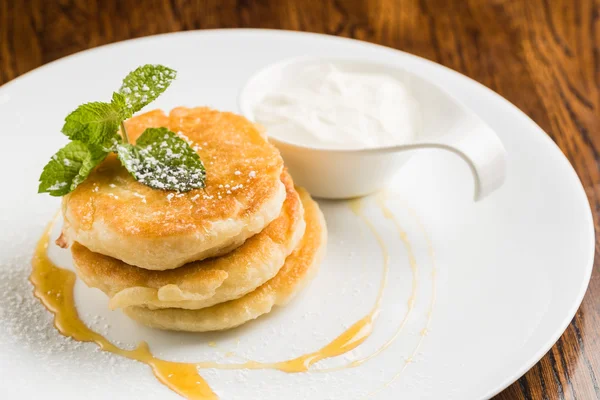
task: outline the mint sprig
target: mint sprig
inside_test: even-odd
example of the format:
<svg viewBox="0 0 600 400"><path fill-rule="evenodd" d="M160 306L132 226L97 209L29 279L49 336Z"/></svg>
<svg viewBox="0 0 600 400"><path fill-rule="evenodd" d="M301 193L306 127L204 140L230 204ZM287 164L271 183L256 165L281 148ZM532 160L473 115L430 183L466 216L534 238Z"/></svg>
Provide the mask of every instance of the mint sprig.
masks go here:
<svg viewBox="0 0 600 400"><path fill-rule="evenodd" d="M188 143L174 133L165 128L147 128L137 140L135 146L128 144L117 144L117 154L123 165L138 181L156 189L172 190L183 192L195 189L203 188L206 174L204 167L197 153L189 147Z"/></svg>
<svg viewBox="0 0 600 400"><path fill-rule="evenodd" d="M187 143L165 128L149 128L142 134L135 145L129 144L124 122L128 118L154 100L167 89L176 76L176 71L161 65L143 65L127 75L118 91L114 92L110 102L92 102L81 105L67 116L62 132L73 141L57 152L45 167L40 177L38 193L48 193L54 196L62 196L73 191L110 152L117 152L120 160L137 181L157 189L184 191L204 187L205 175L204 167L198 156Z"/></svg>

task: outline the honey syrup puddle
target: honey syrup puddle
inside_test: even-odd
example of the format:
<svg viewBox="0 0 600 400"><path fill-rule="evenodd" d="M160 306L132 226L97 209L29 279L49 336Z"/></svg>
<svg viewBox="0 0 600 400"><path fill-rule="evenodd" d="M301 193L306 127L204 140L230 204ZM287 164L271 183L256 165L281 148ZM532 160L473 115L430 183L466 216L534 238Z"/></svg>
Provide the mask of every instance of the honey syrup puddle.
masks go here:
<svg viewBox="0 0 600 400"><path fill-rule="evenodd" d="M48 258L47 252L53 223L49 225L37 246L32 263L33 267L30 279L35 288L34 293L41 301L45 307L55 315L55 325L61 334L82 342L95 342L102 350L150 365L157 379L176 393L191 399L218 399L216 395L198 372L198 368L233 369L273 369L285 372L306 372L314 364L324 359L338 356L352 350L364 342L372 332L374 323L379 313L383 293L387 284L389 257L383 238L379 235L374 226L362 212L362 200L355 200L350 203L351 210L369 227L382 249L384 267L378 295L374 305L370 312L327 345L315 352L306 354L290 360L271 363L252 361L234 364L223 364L212 362L184 363L168 361L154 357L146 343L142 342L133 350L121 349L96 332L87 327L79 317L74 303L73 292L76 276L74 272L58 267ZM380 200L379 205L387 219L391 218L397 226L409 254L409 260L413 274L413 288L409 300L409 313L413 306L416 293L416 266L410 245L390 210ZM406 322L409 314L406 314L394 336L374 353L366 358L353 362L341 368L355 367L367 361L383 351L396 339Z"/></svg>

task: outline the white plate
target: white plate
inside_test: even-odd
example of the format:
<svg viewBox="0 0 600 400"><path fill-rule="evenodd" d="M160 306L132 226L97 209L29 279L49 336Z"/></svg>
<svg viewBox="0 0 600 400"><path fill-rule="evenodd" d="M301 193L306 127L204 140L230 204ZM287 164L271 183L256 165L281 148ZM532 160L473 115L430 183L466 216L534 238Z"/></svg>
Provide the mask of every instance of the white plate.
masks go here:
<svg viewBox="0 0 600 400"><path fill-rule="evenodd" d="M48 158L66 141L59 132L64 116L82 102L107 99L128 71L143 63L165 63L180 71L177 81L154 105L166 109L179 105L207 105L235 112L238 92L251 73L273 62L299 55L358 58L401 66L435 82L469 106L497 132L508 152L508 173L505 186L481 203L472 203L472 179L467 166L451 155L429 151L413 157L396 178L385 201L408 236L418 269L415 305L396 341L387 350L360 367L329 373L288 374L277 371L201 371L216 392L226 399L359 399L373 392L377 399L486 399L510 384L542 357L563 332L582 300L592 269L594 233L589 205L577 176L561 152L535 123L500 96L458 73L412 55L367 43L319 35L276 31L228 30L183 33L139 39L95 49L49 64L0 88L0 133L3 144L0 253L0 392L3 398L31 398L42 394L47 398L177 398L176 394L157 382L147 366L95 350L96 346L65 339L52 327L50 314L32 296L28 279L31 255L44 227L59 206L59 200L36 194L37 179ZM111 339L129 346L144 338L159 356L172 360L237 362L236 356L224 357L226 351L256 359L276 361L318 349L367 312L373 303L382 274L382 249L367 225L344 203L322 202L331 234L327 257L316 280L290 305L238 330L220 334L196 335L157 332L137 326L118 312L108 312L105 296L78 283L76 289L77 304L83 319ZM316 367L345 364L376 349L392 335L405 315L411 290L412 275L407 252L391 220L382 216L375 198L365 199L365 214L383 239L390 256L390 277L374 333L359 349L337 359L324 361ZM53 247L52 254L68 267L67 255ZM436 258L431 258L428 237ZM400 371L396 380L385 386Z"/></svg>

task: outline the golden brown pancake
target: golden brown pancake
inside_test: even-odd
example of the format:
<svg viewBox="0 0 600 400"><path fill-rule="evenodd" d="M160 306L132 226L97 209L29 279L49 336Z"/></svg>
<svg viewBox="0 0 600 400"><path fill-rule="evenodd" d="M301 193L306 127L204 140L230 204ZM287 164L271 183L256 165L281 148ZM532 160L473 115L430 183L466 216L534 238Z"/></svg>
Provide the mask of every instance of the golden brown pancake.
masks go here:
<svg viewBox="0 0 600 400"><path fill-rule="evenodd" d="M299 193L305 209L304 216L306 223L306 230L303 238L299 245L287 259L284 265L274 278L241 298L198 310L188 310L173 308L151 310L145 307L128 307L123 310L130 317L145 325L156 328L172 330L198 332L220 330L232 328L254 319L270 311L274 305L284 305L310 280L317 270L326 246L326 228L323 216L318 206L306 191L299 189Z"/></svg>
<svg viewBox="0 0 600 400"><path fill-rule="evenodd" d="M166 270L179 267L187 263L226 253L260 231L279 215L285 196L285 189L280 179L283 167L283 162L277 149L269 143L256 126L241 116L226 112L220 112L203 108L175 108L168 116L158 109L126 120L127 134L133 142L147 127L166 127L182 136L196 149L206 168L206 188L182 193L153 189L134 180L113 154L93 171L88 178L71 193L63 198L64 232L69 242L78 242L92 251L119 259L131 265L152 270Z"/></svg>
<svg viewBox="0 0 600 400"><path fill-rule="evenodd" d="M119 260L93 252L76 242L72 246L71 250L78 275L88 286L100 289L111 298L109 305L113 308L132 306L145 306L153 309L170 307L190 309L197 309L238 298L253 290L275 276L284 263L286 258L297 246L305 231L304 213L302 204L288 173L284 172L282 180L286 188L287 196L282 208L280 216L259 233L249 239L242 245L228 254L215 258L189 263L182 267L166 271L152 271L129 265Z"/></svg>

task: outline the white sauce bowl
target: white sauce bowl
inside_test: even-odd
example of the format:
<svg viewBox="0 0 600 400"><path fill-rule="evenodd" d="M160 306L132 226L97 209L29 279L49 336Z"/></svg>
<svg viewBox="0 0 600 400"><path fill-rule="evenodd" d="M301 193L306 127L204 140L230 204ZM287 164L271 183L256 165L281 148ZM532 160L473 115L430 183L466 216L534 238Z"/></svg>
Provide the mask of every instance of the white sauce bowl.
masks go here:
<svg viewBox="0 0 600 400"><path fill-rule="evenodd" d="M468 163L473 173L475 182L475 200L481 199L502 185L506 172L506 156L504 148L498 137L484 122L465 106L440 88L415 74L398 67L356 60L301 57L282 61L269 66L257 72L241 90L238 100L241 113L255 123L253 109L268 93L272 92L285 80L292 79L299 70L315 63L329 63L343 71L350 72L384 74L395 78L404 84L419 104L422 117L421 129L414 143L384 147L355 149L336 149L307 146L290 142L269 135L269 140L279 149L286 164L296 183L304 187L314 196L323 198L340 199L363 196L382 189L417 149L430 148L444 149L455 153Z"/></svg>

